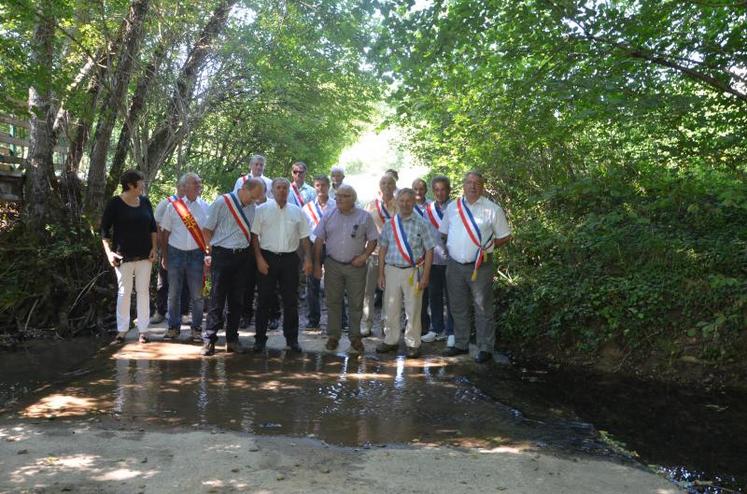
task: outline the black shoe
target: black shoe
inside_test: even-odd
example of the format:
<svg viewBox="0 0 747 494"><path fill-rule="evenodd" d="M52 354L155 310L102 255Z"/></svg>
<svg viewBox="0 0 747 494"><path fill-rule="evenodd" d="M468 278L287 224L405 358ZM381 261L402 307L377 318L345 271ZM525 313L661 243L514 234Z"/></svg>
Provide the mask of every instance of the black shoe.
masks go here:
<svg viewBox="0 0 747 494"><path fill-rule="evenodd" d="M474 358L475 362L479 363L481 364L486 363L492 360L492 356L491 353L484 351L479 351L475 357Z"/></svg>
<svg viewBox="0 0 747 494"><path fill-rule="evenodd" d="M397 345L390 345L383 342L382 342L376 346L375 351L378 353L388 353L397 351L397 350L399 346Z"/></svg>
<svg viewBox="0 0 747 494"><path fill-rule="evenodd" d="M298 342L288 344L289 347L289 351L295 353L302 353L303 351L301 347Z"/></svg>
<svg viewBox="0 0 747 494"><path fill-rule="evenodd" d="M228 353L234 353L243 354L247 352L247 349L238 341L233 341L227 342L225 351Z"/></svg>
<svg viewBox="0 0 747 494"><path fill-rule="evenodd" d="M271 318L268 324L268 328L271 330L275 330L279 328L280 324L280 320L277 318Z"/></svg>
<svg viewBox="0 0 747 494"><path fill-rule="evenodd" d="M265 347L266 347L265 343L256 343L256 341L252 348L252 351L255 353L261 353L265 351Z"/></svg>
<svg viewBox="0 0 747 494"><path fill-rule="evenodd" d="M202 356L210 356L214 355L215 351L215 343L211 341L204 344L201 352Z"/></svg>
<svg viewBox="0 0 747 494"><path fill-rule="evenodd" d="M469 350L456 347L448 347L442 352L442 356L449 357L465 354L469 354Z"/></svg>

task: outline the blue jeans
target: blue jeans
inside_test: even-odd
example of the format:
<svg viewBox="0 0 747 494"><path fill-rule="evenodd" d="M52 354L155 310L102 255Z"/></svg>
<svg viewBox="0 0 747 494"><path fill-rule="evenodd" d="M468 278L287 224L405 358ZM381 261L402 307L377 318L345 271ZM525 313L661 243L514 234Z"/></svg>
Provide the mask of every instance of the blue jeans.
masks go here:
<svg viewBox="0 0 747 494"><path fill-rule="evenodd" d="M432 265L431 270L428 290L429 302L431 314L431 324L434 332L439 334L454 335L454 323L451 311L446 281L446 266L442 265ZM444 299L445 301L447 315L446 326L444 322L443 314L444 310Z"/></svg>
<svg viewBox="0 0 747 494"><path fill-rule="evenodd" d="M190 296L192 313L192 329L200 329L202 325L203 313L203 305L202 289L203 277L204 255L200 249L196 249L188 251L181 250L169 245L167 262L169 287L168 298L168 327L178 329L181 325L181 295L183 283L186 281Z"/></svg>

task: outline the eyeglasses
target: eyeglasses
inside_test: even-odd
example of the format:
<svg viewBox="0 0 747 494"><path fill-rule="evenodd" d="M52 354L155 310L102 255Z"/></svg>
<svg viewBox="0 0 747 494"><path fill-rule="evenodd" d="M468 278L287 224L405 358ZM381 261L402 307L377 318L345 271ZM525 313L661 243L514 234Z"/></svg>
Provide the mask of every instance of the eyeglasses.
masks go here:
<svg viewBox="0 0 747 494"><path fill-rule="evenodd" d="M306 172L302 170L294 170L293 169L292 174L296 175L297 174L303 174Z"/></svg>

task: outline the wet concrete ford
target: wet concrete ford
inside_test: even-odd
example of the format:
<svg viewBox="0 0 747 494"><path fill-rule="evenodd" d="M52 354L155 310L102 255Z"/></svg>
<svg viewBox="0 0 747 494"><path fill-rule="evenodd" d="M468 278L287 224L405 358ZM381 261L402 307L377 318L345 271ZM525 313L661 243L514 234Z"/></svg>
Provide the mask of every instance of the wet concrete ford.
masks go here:
<svg viewBox="0 0 747 494"><path fill-rule="evenodd" d="M343 352L310 352L298 356L282 350L282 343L263 354L240 355L219 353L215 358L200 358L199 346L155 341L145 346L132 342L120 348L105 349L83 367L61 379L59 383L19 398L4 415L2 436L12 439L12 427L22 423L44 426L51 420L56 424L93 424L106 430L169 433L182 431L223 432L300 438L359 451L408 446L492 450L503 448L529 452L541 452L577 461L577 457L592 458L640 468L627 449L645 453L642 461L662 465L661 471L693 492L738 490L746 475L738 465L744 436L719 437L718 454L694 432L689 441L699 450L673 456L672 451L688 450L686 438L677 437L666 425L642 439L618 420L619 416L632 417L642 429L658 422L682 424L673 418L684 400L669 402L670 417L650 399L655 390L641 390L628 401L608 392L613 388L629 394L617 383L607 387L601 382L540 370L476 366L464 358L445 359L432 354L419 359L406 359L402 356L380 356L371 352L355 357ZM698 411L724 417L742 417L744 401L714 402L710 406ZM324 343L321 335L305 335L305 348L315 348ZM659 414L646 423L647 412ZM617 403L617 414L609 411Z"/></svg>

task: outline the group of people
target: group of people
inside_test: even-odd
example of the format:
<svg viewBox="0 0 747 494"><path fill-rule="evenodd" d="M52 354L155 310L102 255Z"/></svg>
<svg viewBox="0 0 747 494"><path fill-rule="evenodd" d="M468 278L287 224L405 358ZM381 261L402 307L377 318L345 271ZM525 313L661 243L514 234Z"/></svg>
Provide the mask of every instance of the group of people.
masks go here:
<svg viewBox="0 0 747 494"><path fill-rule="evenodd" d="M117 275L117 341L123 341L130 324L130 302L133 280L137 291L137 323L141 343L148 343L150 270L160 251L159 288L167 292L165 340L179 338L183 305L188 302L192 313L190 338L203 342L202 355L214 355L219 330L225 329L227 352L243 353L249 350L239 342L239 328L255 317L254 352L264 352L268 330L282 310L283 332L289 351L299 352L299 288L308 300L307 329L320 329L322 290L327 309L326 350L336 351L347 325L351 352L364 352L363 340L373 329L376 292L382 290L383 341L375 348L379 353L397 352L403 330L407 357L418 357L422 342L446 339L445 356L468 353L473 321L476 335L476 362L490 361L495 343L492 257L495 248L509 241L512 232L501 207L484 196L484 177L475 170L464 175L462 196L452 201L450 179L439 175L430 181L433 199L427 201L428 183L417 178L409 188L397 189L396 172L389 172L380 178L378 196L361 208L354 188L344 182L344 170L335 166L329 175L314 176L311 184L306 182L307 166L299 160L291 165L292 179L264 177L265 157L256 154L249 159L249 173L238 178L232 191L218 196L210 206L200 198L202 183L198 175L189 172L179 179L176 193L160 202L154 210L144 193L144 176L134 169L121 176L122 193L107 204L101 223L104 250ZM209 284L207 320L202 328L205 283ZM406 322L401 319L403 305Z"/></svg>

